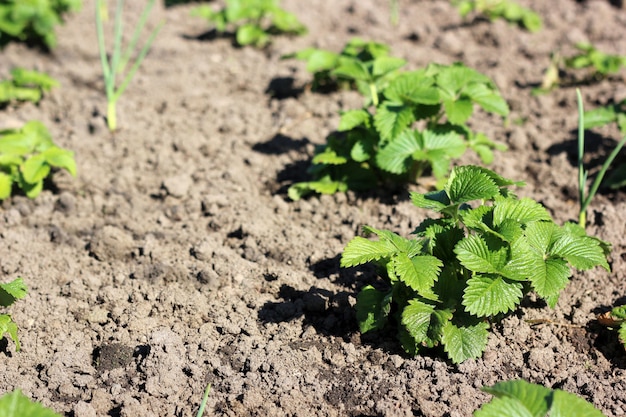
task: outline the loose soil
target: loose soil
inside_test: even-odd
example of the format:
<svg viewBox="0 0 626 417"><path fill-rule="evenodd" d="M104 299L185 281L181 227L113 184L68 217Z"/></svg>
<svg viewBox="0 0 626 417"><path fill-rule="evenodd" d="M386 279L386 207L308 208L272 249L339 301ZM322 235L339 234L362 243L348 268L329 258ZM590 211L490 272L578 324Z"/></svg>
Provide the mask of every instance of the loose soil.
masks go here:
<svg viewBox="0 0 626 417"><path fill-rule="evenodd" d="M501 21L463 20L447 1L400 1L400 25L390 25L388 3L347 0L282 1L309 27L309 35L296 38L280 37L266 50L233 47L231 37L214 35L205 21L190 16L191 4L153 11L149 25L166 22L142 68L119 102L119 131L110 134L104 123L105 100L91 2L58 30L59 44L49 55L14 43L0 52L0 75L5 78L13 66L44 70L62 83L38 105L22 104L0 110L0 127L17 127L34 118L48 125L57 144L75 151L80 175L75 179L64 172L55 172L46 190L35 200L16 195L0 206L0 279L5 282L21 275L30 288L29 296L9 309L18 325L23 349L18 353L10 340L2 342L0 390L19 389L65 416L195 416L205 385L211 383L208 416L468 416L490 397L479 388L517 377L580 394L610 416L626 415L626 354L614 333L595 324L595 315L626 300L626 199L623 192L599 194L590 207L588 233L613 243L611 274L599 269L574 275L554 311L532 296L524 299L522 307L493 328L484 357L455 366L433 353L412 359L402 352L392 333L359 335L353 307L358 289L376 279L370 269L340 270L340 252L365 224L406 235L429 214L412 206L407 191L395 195L385 190L364 194L349 193L292 202L285 196L288 185L304 179L313 150L338 124L338 111L359 107L362 99L354 92L312 93L306 86L311 78L302 62L280 60L280 56L312 45L337 51L354 35L390 44L394 55L407 59L409 69L460 60L493 78L513 110L508 124L479 112L472 120L473 127L510 146L508 152L499 153L491 167L504 176L528 183L517 192L542 202L559 223L577 218L575 143L577 120L574 88L562 88L546 95L532 96L553 51L571 55L575 41L588 41L612 53L626 54L626 11L605 1L520 1L542 14L546 28L534 35ZM616 78L581 86L587 108L626 98L624 79ZM616 128L599 129L589 140L588 164L595 170L616 143ZM134 2L126 14L128 28L140 14L141 2ZM477 156L467 154L458 163L478 163Z"/></svg>

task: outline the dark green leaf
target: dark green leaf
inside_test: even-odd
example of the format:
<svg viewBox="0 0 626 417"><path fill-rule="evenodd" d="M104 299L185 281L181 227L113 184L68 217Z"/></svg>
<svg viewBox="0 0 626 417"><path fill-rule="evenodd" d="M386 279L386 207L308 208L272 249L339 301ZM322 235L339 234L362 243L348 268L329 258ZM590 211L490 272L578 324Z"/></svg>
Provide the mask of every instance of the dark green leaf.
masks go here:
<svg viewBox="0 0 626 417"><path fill-rule="evenodd" d="M415 118L411 107L396 103L385 101L378 108L374 118L375 127L379 132L383 140L387 141L391 141L398 137L411 123L415 121Z"/></svg>
<svg viewBox="0 0 626 417"><path fill-rule="evenodd" d="M479 199L489 199L493 197L498 193L499 189L495 182L490 176L483 172L480 168L472 166L461 166L453 169L445 188L451 201L457 204L463 203Z"/></svg>
<svg viewBox="0 0 626 417"><path fill-rule="evenodd" d="M488 339L487 324L482 322L472 326L462 327L458 327L449 321L443 328L442 340L445 350L453 363L460 363L468 359L474 359L481 356L487 344Z"/></svg>
<svg viewBox="0 0 626 417"><path fill-rule="evenodd" d="M515 282L509 282L498 276L477 275L469 279L463 297L463 304L468 312L478 317L493 316L499 313L506 313L515 309L523 296L521 283Z"/></svg>
<svg viewBox="0 0 626 417"><path fill-rule="evenodd" d="M373 287L369 285L361 290L357 297L356 310L356 315L359 326L362 333L383 328L387 321L387 317L390 311L392 298L391 291L385 293L377 290Z"/></svg>

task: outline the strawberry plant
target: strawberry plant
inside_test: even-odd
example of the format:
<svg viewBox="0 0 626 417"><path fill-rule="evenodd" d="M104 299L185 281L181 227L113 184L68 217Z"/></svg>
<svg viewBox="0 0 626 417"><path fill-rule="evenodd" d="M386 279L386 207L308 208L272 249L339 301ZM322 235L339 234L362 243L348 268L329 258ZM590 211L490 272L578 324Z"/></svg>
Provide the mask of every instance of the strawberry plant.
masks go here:
<svg viewBox="0 0 626 417"><path fill-rule="evenodd" d="M600 324L606 326L610 328L617 329L618 335L620 341L626 349L626 305L625 305L615 307L611 310L598 316L597 319Z"/></svg>
<svg viewBox="0 0 626 417"><path fill-rule="evenodd" d="M502 18L509 22L521 26L531 32L537 32L541 30L542 26L542 20L540 16L530 9L524 7L513 1L507 0L453 0L453 4L458 7L459 13L463 18L472 12L477 12L483 14L491 20Z"/></svg>
<svg viewBox="0 0 626 417"><path fill-rule="evenodd" d="M283 34L300 35L306 33L306 27L299 21L295 15L286 11L279 6L277 0L226 0L226 6L220 10L214 11L210 6L200 6L191 12L196 16L201 17L214 24L217 32L223 33L230 28L235 28L235 38L238 45L252 45L258 47L264 47L269 43L272 35Z"/></svg>
<svg viewBox="0 0 626 417"><path fill-rule="evenodd" d="M558 227L544 207L532 199L516 197L508 187L521 184L504 178L487 169L475 166L460 166L453 170L443 190L424 194L412 193L410 197L416 206L436 211L442 217L425 219L414 231L415 239L407 239L392 232L365 226L364 230L379 237L377 242L358 236L348 243L341 257L341 267L351 267L373 262L379 266L384 282L364 287L357 297L356 312L360 330L366 332L381 329L392 319L397 326L399 339L406 352L415 355L426 349L441 345L454 364L479 357L486 347L490 322L516 309L525 293L532 290L553 308L570 278L570 266L581 271L600 265L609 271L606 255L608 244L585 234L585 230L572 222Z"/></svg>
<svg viewBox="0 0 626 417"><path fill-rule="evenodd" d="M372 110L368 107L343 113L340 120L338 131L330 135L326 145L317 148L309 171L314 180L295 184L289 188L289 197L296 200L312 192L330 194L348 189L361 190L373 188L383 182L400 183L415 182L428 168L439 182L443 182L448 172L452 160L459 157L469 148L475 151L486 164L493 160L493 149L505 150L505 146L492 141L483 134L472 131L466 123L473 113L475 104L488 112L503 116L508 114L508 106L488 77L461 64L448 65L432 64L421 70L405 72L395 77L381 93L378 105Z"/></svg>
<svg viewBox="0 0 626 417"><path fill-rule="evenodd" d="M27 397L18 389L12 392L4 394L0 399L0 415L4 417L61 417L61 415L46 407L37 402L34 402Z"/></svg>
<svg viewBox="0 0 626 417"><path fill-rule="evenodd" d="M3 307L9 307L17 300L25 297L27 293L27 288L23 282L22 278L17 278L8 283L0 283L0 305ZM19 351L21 347L19 341L17 333L18 328L9 314L0 314L0 337L2 337L6 334L13 340L16 346L16 351Z"/></svg>
<svg viewBox="0 0 626 417"><path fill-rule="evenodd" d="M482 390L494 396L492 400L473 413L474 417L492 417L515 416L541 417L554 416L583 417L603 417L604 415L590 403L575 395L559 389L550 389L540 385L529 383L523 380L513 380L498 383L491 387L483 387Z"/></svg>
<svg viewBox="0 0 626 417"><path fill-rule="evenodd" d="M4 104L15 100L37 102L40 100L44 92L48 92L51 88L60 85L57 81L46 74L35 71L31 71L19 68L16 68L11 71L11 79L0 81L0 104Z"/></svg>
<svg viewBox="0 0 626 417"><path fill-rule="evenodd" d="M12 194L13 185L17 185L28 197L34 198L42 191L44 179L48 176L53 167L66 169L71 175L76 176L76 166L72 152L58 147L54 144L48 131L44 125L36 121L27 122L21 129L15 129L0 131L0 201L7 198Z"/></svg>
<svg viewBox="0 0 626 417"><path fill-rule="evenodd" d="M626 143L626 100L619 104L593 110L589 112L584 112L582 98L579 90L577 90L578 110L579 115L578 138L578 166L579 198L580 205L579 214L579 226L586 227L586 210L599 188L608 169ZM606 159L586 195L585 193L588 171L583 167L584 145L584 129L605 125L605 124L616 122L623 137ZM613 188L617 188L626 185L626 164L621 164L607 179L608 185Z"/></svg>
<svg viewBox="0 0 626 417"><path fill-rule="evenodd" d="M389 46L380 43L365 41L359 38L353 38L345 46L340 53L314 48L308 48L292 54L285 55L282 59L293 58L306 61L308 71L313 73L314 78L312 86L313 91L335 86L346 87L354 87L369 100L368 102L376 106L379 102L379 94L397 74L397 70L407 62L402 59L389 56Z"/></svg>
<svg viewBox="0 0 626 417"><path fill-rule="evenodd" d="M5 46L10 40L17 40L27 42L42 43L48 48L53 48L56 44L55 27L62 22L62 15L71 11L77 11L82 5L82 0L0 0L0 46Z"/></svg>

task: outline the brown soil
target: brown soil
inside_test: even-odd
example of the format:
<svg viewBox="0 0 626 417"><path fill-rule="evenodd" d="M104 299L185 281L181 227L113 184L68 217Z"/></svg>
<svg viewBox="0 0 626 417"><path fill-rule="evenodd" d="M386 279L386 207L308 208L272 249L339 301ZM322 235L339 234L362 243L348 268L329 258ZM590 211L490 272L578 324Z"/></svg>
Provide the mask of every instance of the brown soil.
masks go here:
<svg viewBox="0 0 626 417"><path fill-rule="evenodd" d="M57 144L75 151L80 174L76 180L63 172L55 173L47 190L34 201L17 195L0 206L0 280L7 281L21 275L30 288L28 297L10 308L24 349L16 353L12 341L2 345L1 391L17 388L66 416L195 416L205 385L212 383L207 415L249 416L468 416L489 398L479 387L516 377L578 393L610 416L626 415L626 356L614 333L594 325L594 316L626 297L626 200L623 193L598 195L590 208L588 232L613 243L612 273L599 270L575 274L554 311L532 297L524 300L522 308L494 328L484 357L455 366L437 356L406 357L391 334L359 335L353 307L358 289L374 277L368 270L340 270L338 260L344 246L366 224L407 235L427 214L413 207L405 193L342 194L292 202L286 198L286 186L303 178L313 150L338 125L338 110L359 107L362 99L352 92L312 93L302 87L311 79L301 62L280 60L281 55L312 45L338 51L353 35L391 44L393 55L408 59L408 69L460 60L493 78L512 107L511 124L478 113L472 126L509 145L491 167L502 175L528 182L518 193L541 201L559 223L577 218L575 148L577 118L574 88L563 88L546 95L532 96L531 87L540 82L553 50L571 54L574 41L590 41L605 50L626 55L626 12L603 0L520 1L542 14L546 28L534 35L504 23L478 19L463 22L448 1L400 1L401 17L397 28L390 25L388 3L346 0L282 1L310 28L307 36L277 39L266 51L233 47L230 37L203 36L209 27L203 20L188 16L192 6L158 7L149 21L167 20L142 68L119 103L119 131L111 135L104 123L105 102L91 3L58 30L59 46L49 55L14 43L0 52L0 79L14 66L44 70L63 83L38 105L24 104L0 110L0 127L18 126L33 118L47 124ZM615 79L582 86L587 108L626 98L624 81ZM589 142L590 165L598 164L615 144L616 128L605 128ZM477 157L468 154L458 163L477 163ZM545 319L551 322L532 326L527 319ZM141 10L127 12L129 26Z"/></svg>

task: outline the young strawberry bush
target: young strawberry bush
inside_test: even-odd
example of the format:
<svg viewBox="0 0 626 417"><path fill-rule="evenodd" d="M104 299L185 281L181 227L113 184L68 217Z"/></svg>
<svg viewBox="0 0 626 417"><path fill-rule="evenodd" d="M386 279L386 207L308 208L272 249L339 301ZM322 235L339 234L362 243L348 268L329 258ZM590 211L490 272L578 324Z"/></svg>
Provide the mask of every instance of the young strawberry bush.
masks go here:
<svg viewBox="0 0 626 417"><path fill-rule="evenodd" d="M22 69L23 68L16 68L11 71L11 79L0 81L0 105L8 103L15 100L24 101L29 101L37 103L41 99L44 92L49 92L54 87L59 85L58 81L44 73Z"/></svg>
<svg viewBox="0 0 626 417"><path fill-rule="evenodd" d="M317 148L309 172L314 177L312 181L294 184L289 190L289 197L296 200L312 192L330 194L348 189L361 190L373 188L382 183L414 183L428 168L440 183L445 180L452 160L461 156L469 148L478 153L484 163L490 163L493 158L493 149L504 150L505 146L494 142L481 133L473 132L467 124L474 111L476 105L487 111L504 117L508 115L508 106L489 77L458 63L451 65L430 64L427 68L398 74L376 97L377 106L348 111L342 114L338 130L329 136L327 144Z"/></svg>
<svg viewBox="0 0 626 417"><path fill-rule="evenodd" d="M80 9L83 0L0 0L0 46L5 46L10 40L17 40L27 42L41 43L48 48L53 48L56 44L55 26L61 23L63 14Z"/></svg>
<svg viewBox="0 0 626 417"><path fill-rule="evenodd" d="M605 417L602 413L591 404L583 399L571 393L558 389L553 390L540 385L529 383L523 380L512 380L498 383L491 387L484 387L483 391L493 395L494 399L473 413L474 417L501 417L505 416L532 417L560 416L575 417Z"/></svg>
<svg viewBox="0 0 626 417"><path fill-rule="evenodd" d="M0 283L0 306L5 307L11 306L16 300L24 298L27 293L27 288L23 282L22 278L18 278L8 283ZM16 346L16 351L19 351L21 347L19 341L17 333L17 326L9 314L0 314L0 337L4 337L4 335L8 335L14 342Z"/></svg>
<svg viewBox="0 0 626 417"><path fill-rule="evenodd" d="M525 293L533 291L553 308L570 278L570 267L583 271L600 265L609 271L607 260L608 244L585 234L584 229L573 223L558 226L543 206L531 199L518 199L508 187L521 184L504 178L487 169L475 166L461 166L453 170L443 190L426 194L412 193L411 198L416 206L436 211L441 217L425 219L414 232L416 238L408 239L389 231L365 227L365 231L378 236L377 242L357 236L346 246L341 258L341 266L351 267L375 261L380 267L384 283L376 287L368 284L358 295L356 309L360 330L366 332L381 329L391 320L397 325L400 342L406 351L414 355L425 349L441 345L454 364L479 357L486 347L490 322L516 309Z"/></svg>
<svg viewBox="0 0 626 417"><path fill-rule="evenodd" d="M272 35L281 34L289 34L300 35L306 33L306 28L293 14L286 11L279 6L277 0L226 0L226 6L217 12L208 6L201 6L193 10L193 14L203 18L214 24L217 32L223 33L230 27L234 28L236 41L240 45L252 45L258 47L264 47L269 43Z"/></svg>
<svg viewBox="0 0 626 417"><path fill-rule="evenodd" d="M540 16L530 9L524 7L513 1L507 0L453 0L452 3L458 7L459 13L463 18L472 12L482 13L491 20L501 18L511 23L517 24L531 32L537 32L541 30L542 26L542 20Z"/></svg>
<svg viewBox="0 0 626 417"><path fill-rule="evenodd" d="M398 73L398 69L407 63L403 59L389 56L389 46L381 43L366 41L359 38L353 38L345 46L340 53L314 48L308 48L292 54L284 55L283 59L293 58L306 61L308 71L313 73L314 79L312 85L312 90L321 90L335 87L348 88L355 88L367 98L367 104L378 105L379 94Z"/></svg>
<svg viewBox="0 0 626 417"><path fill-rule="evenodd" d="M61 415L48 408L45 407L39 403L33 401L26 396L18 389L12 392L4 394L0 399L0 415L4 417L61 417Z"/></svg>
<svg viewBox="0 0 626 417"><path fill-rule="evenodd" d="M28 197L34 198L42 191L44 179L48 176L53 167L66 169L71 175L76 176L76 166L72 151L60 148L54 144L48 131L42 123L36 121L32 121L25 124L23 128L0 131L0 200L8 198L12 193L13 185L17 185Z"/></svg>

